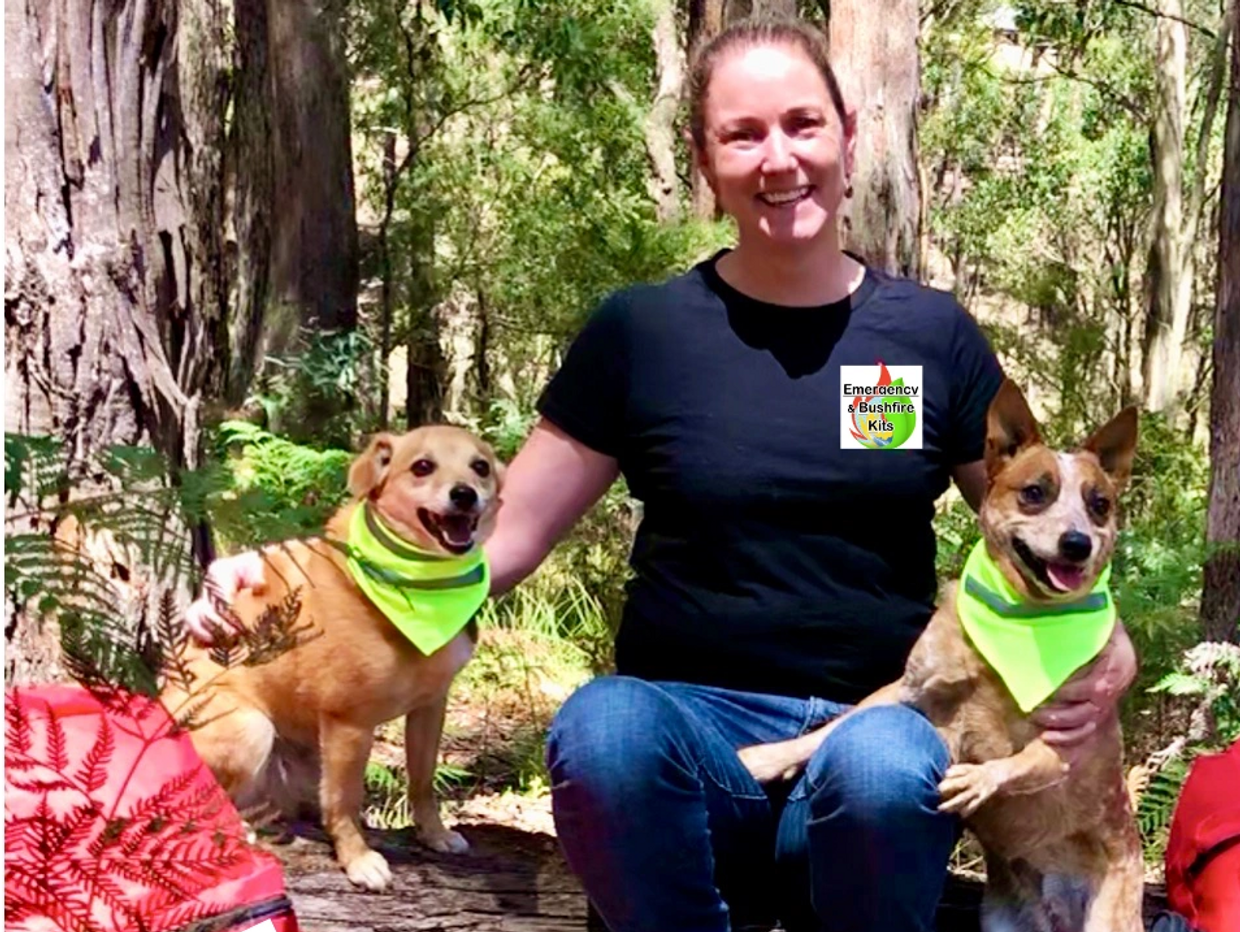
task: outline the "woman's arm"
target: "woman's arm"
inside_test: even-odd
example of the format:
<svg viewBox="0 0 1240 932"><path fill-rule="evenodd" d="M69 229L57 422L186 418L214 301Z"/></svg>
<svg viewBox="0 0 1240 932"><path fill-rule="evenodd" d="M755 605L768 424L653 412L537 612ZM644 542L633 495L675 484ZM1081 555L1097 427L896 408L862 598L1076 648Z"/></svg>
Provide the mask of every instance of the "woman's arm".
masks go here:
<svg viewBox="0 0 1240 932"><path fill-rule="evenodd" d="M506 471L495 531L485 545L492 576L491 591L493 595L507 591L536 569L554 545L607 490L619 474L617 460L594 450L571 437L549 421L540 419Z"/></svg>
<svg viewBox="0 0 1240 932"><path fill-rule="evenodd" d="M978 460L960 464L953 468L952 476L963 497L975 513L979 510L987 488L987 480L984 460Z"/></svg>

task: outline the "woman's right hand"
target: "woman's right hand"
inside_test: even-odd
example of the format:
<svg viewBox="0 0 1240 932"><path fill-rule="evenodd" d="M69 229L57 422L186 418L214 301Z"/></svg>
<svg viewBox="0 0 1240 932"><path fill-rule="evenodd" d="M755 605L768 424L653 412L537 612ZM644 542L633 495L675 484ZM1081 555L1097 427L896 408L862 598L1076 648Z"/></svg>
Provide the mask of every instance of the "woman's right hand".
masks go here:
<svg viewBox="0 0 1240 932"><path fill-rule="evenodd" d="M214 560L208 568L202 592L186 611L185 624L194 638L204 644L212 644L220 635L235 627L223 611L243 588L260 592L265 588L264 561L259 551L247 551L228 557Z"/></svg>

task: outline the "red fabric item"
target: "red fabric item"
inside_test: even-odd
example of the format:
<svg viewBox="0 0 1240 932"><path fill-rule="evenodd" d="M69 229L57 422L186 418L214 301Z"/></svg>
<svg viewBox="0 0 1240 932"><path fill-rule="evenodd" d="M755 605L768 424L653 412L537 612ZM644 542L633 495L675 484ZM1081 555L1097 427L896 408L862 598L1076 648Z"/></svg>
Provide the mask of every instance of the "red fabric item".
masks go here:
<svg viewBox="0 0 1240 932"><path fill-rule="evenodd" d="M171 932L209 918L217 930L248 930L270 918L277 932L297 932L296 920L285 892L280 862L246 842L244 825L230 800L161 705L148 697L116 692L100 699L77 686L42 686L5 691L5 930L97 930Z"/></svg>
<svg viewBox="0 0 1240 932"><path fill-rule="evenodd" d="M1174 812L1166 854L1166 878L1168 904L1202 932L1240 932L1240 740L1224 753L1199 757L1192 766Z"/></svg>

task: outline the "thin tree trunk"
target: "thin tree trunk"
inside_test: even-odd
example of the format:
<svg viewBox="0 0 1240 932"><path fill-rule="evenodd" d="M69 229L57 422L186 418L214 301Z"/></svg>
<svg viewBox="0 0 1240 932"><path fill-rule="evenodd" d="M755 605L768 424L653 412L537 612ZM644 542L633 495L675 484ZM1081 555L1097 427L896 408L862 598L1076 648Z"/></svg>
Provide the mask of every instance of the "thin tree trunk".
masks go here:
<svg viewBox="0 0 1240 932"><path fill-rule="evenodd" d="M230 359L225 399L235 407L243 402L265 353L264 322L271 295L271 250L275 209L274 190L277 157L272 144L268 11L268 0L235 0L234 19L237 43L234 55L235 76L234 119L228 146L230 186L230 226L235 256L235 274L229 339Z"/></svg>
<svg viewBox="0 0 1240 932"><path fill-rule="evenodd" d="M229 400L236 405L243 398L265 356L296 353L304 331L348 331L357 323L358 252L351 150L348 72L344 49L342 0L236 0L235 17L237 38L235 123L231 143L236 189L233 218L237 258L236 313L231 335L233 361L229 376Z"/></svg>
<svg viewBox="0 0 1240 932"><path fill-rule="evenodd" d="M724 0L690 0L686 46L691 63L697 51L722 31L724 23ZM697 164L695 159L690 168L690 193L693 215L702 220L715 219L718 213L713 192Z"/></svg>
<svg viewBox="0 0 1240 932"><path fill-rule="evenodd" d="M920 199L916 131L916 109L919 95L918 6L915 0L895 0L882 4L852 0L832 3L829 29L833 63L857 111L856 158L852 182L854 193L845 222L845 245L869 264L900 275L917 277L920 271L919 238Z"/></svg>
<svg viewBox="0 0 1240 932"><path fill-rule="evenodd" d="M352 330L357 320L358 251L351 155L348 70L345 57L342 0L268 0L270 74L273 95L272 148L278 163L273 192L272 301L297 309L292 324L322 330ZM272 350L288 348L297 334L287 329L272 336Z"/></svg>
<svg viewBox="0 0 1240 932"><path fill-rule="evenodd" d="M659 221L665 223L675 220L680 215L680 185L676 170L676 147L675 124L684 85L684 54L677 26L675 0L656 0L652 35L656 58L658 84L653 104L647 118L645 128L646 144L652 172L650 186Z"/></svg>
<svg viewBox="0 0 1240 932"><path fill-rule="evenodd" d="M389 417L389 360L392 350L392 329L395 307L395 282L390 240L390 230L395 207L396 190L399 179L396 151L397 138L395 133L388 131L383 138L384 212L380 222L378 238L381 284L381 308L379 356L381 369L380 423L381 429L387 429Z"/></svg>
<svg viewBox="0 0 1240 932"><path fill-rule="evenodd" d="M63 442L74 484L61 489L65 499L110 488L109 480L89 468L94 458L113 445L150 445L163 454L172 470L198 466L203 400L220 392L224 373L223 124L227 92L223 19L217 0L186 0L178 5L131 0L106 5L75 0L54 4L8 0L5 11L6 429L17 433L54 436ZM131 610L125 620L139 625L166 592L188 596L188 582L130 548L111 552L109 573L124 576ZM5 641L24 650L40 620L18 605L8 619ZM176 540L188 541L190 532L171 514L167 520ZM201 558L208 555L205 534L194 538ZM41 663L23 671L37 679Z"/></svg>
<svg viewBox="0 0 1240 932"><path fill-rule="evenodd" d="M437 306L439 302L433 277L434 229L433 218L425 211L412 219L408 300L406 395L407 399L406 422L409 428L441 421L443 416L443 390L446 366L441 343L441 327Z"/></svg>
<svg viewBox="0 0 1240 932"><path fill-rule="evenodd" d="M1153 21L1155 44L1155 103L1151 142L1153 169L1152 235L1148 269L1149 304L1144 342L1144 383L1146 406L1153 411L1166 411L1177 403L1182 388L1181 357L1191 309L1192 291L1192 244L1187 240L1184 198L1184 133L1186 106L1187 27L1175 17L1183 18L1181 0L1159 0L1159 15Z"/></svg>
<svg viewBox="0 0 1240 932"><path fill-rule="evenodd" d="M1214 322L1210 425L1211 474L1207 522L1207 541L1212 550L1206 562L1200 615L1204 637L1208 640L1228 640L1240 642L1240 452L1240 354L1240 2L1233 0L1231 7L1232 25L1232 45L1219 226L1217 301Z"/></svg>
<svg viewBox="0 0 1240 932"><path fill-rule="evenodd" d="M794 18L797 14L797 7L796 0L725 0L724 9L724 19L728 24L750 16L769 16Z"/></svg>

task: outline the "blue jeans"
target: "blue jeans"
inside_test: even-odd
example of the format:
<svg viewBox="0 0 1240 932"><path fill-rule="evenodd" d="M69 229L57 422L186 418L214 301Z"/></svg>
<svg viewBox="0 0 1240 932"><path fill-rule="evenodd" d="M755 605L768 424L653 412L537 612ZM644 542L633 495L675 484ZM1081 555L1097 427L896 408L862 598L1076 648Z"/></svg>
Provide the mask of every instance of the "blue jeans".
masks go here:
<svg viewBox="0 0 1240 932"><path fill-rule="evenodd" d="M611 932L721 932L747 924L782 922L789 931L828 929L833 932L930 932L958 827L957 819L937 812L939 780L949 764L947 749L925 718L906 706L866 709L841 725L816 752L803 775L791 786L760 787L734 753L742 746L794 737L840 714L847 707L820 699L798 699L610 675L591 681L568 699L551 726L547 752L556 829L567 860Z"/></svg>

